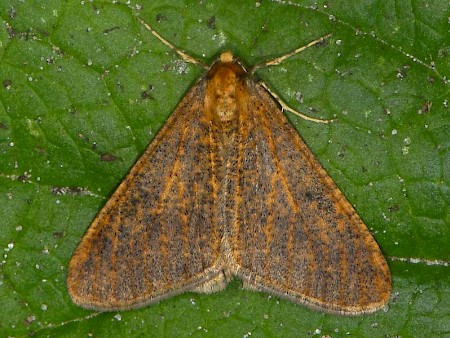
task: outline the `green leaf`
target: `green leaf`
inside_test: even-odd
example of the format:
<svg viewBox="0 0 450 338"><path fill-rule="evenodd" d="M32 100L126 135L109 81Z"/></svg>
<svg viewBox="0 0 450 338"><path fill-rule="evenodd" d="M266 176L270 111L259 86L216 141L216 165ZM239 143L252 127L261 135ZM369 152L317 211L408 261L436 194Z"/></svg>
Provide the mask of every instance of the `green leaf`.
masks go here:
<svg viewBox="0 0 450 338"><path fill-rule="evenodd" d="M435 0L425 2L279 1L142 1L138 4L106 1L48 1L30 2L8 0L0 3L2 17L0 61L0 248L4 249L0 265L0 336L101 336L296 337L300 336L425 337L450 335L450 276L448 264L450 257L450 147L448 2ZM393 276L393 296L386 311L358 317L341 317L325 314L265 294L242 290L240 280L233 281L226 290L212 295L184 294L142 309L117 313L97 313L79 308L72 303L65 288L66 266L76 245L94 217L190 87L203 74L200 68L186 63L141 26L136 15L150 23L168 41L209 65L223 50L231 50L249 66L280 56L328 32L334 33L327 45L310 48L278 65L261 69L255 74L292 107L314 117L336 118L336 122L326 125L306 121L289 114L289 118L369 226L388 260Z"/></svg>

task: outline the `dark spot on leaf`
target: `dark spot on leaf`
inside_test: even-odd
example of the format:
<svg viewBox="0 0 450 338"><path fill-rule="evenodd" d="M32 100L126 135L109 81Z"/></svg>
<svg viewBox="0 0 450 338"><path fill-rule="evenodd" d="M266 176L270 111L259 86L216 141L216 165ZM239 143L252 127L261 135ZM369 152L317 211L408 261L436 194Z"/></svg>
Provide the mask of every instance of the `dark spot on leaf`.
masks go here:
<svg viewBox="0 0 450 338"><path fill-rule="evenodd" d="M66 193L73 195L80 195L85 194L85 189L81 187L67 187L66 189Z"/></svg>
<svg viewBox="0 0 450 338"><path fill-rule="evenodd" d="M13 7L12 6L8 12L8 14L11 19L15 19L17 15L16 9Z"/></svg>
<svg viewBox="0 0 450 338"><path fill-rule="evenodd" d="M26 183L29 179L29 177L27 175L23 174L24 175L20 175L17 179L19 181L23 183Z"/></svg>
<svg viewBox="0 0 450 338"><path fill-rule="evenodd" d="M419 114L426 114L430 112L432 106L432 102L428 101L425 103L424 103L419 111Z"/></svg>
<svg viewBox="0 0 450 338"><path fill-rule="evenodd" d="M153 99L152 95L147 91L142 91L141 94L141 98L144 99Z"/></svg>
<svg viewBox="0 0 450 338"><path fill-rule="evenodd" d="M397 68L397 73L396 77L400 79L402 79L406 77L407 75L407 73L410 68L410 66L408 65L404 65L402 68L398 69Z"/></svg>
<svg viewBox="0 0 450 338"><path fill-rule="evenodd" d="M212 16L208 19L207 24L208 22L208 27L212 29L215 29L216 28L215 21L216 23L216 19L215 16Z"/></svg>
<svg viewBox="0 0 450 338"><path fill-rule="evenodd" d="M117 86L119 90L119 91L123 93L124 91L124 87L118 80L117 82Z"/></svg>
<svg viewBox="0 0 450 338"><path fill-rule="evenodd" d="M167 20L167 17L162 14L158 13L156 16L156 20L159 24L159 22Z"/></svg>
<svg viewBox="0 0 450 338"><path fill-rule="evenodd" d="M109 28L104 30L103 33L106 34L107 34L115 30L117 30L121 28L118 26L114 26L116 27Z"/></svg>
<svg viewBox="0 0 450 338"><path fill-rule="evenodd" d="M73 195L80 195L85 194L85 189L81 187L56 187L56 186L52 188L52 194L57 195L68 195L66 194Z"/></svg>
<svg viewBox="0 0 450 338"><path fill-rule="evenodd" d="M64 237L66 236L64 235L66 235L64 231L55 231L57 232L53 232L53 237L56 239L60 239Z"/></svg>
<svg viewBox="0 0 450 338"><path fill-rule="evenodd" d="M149 83L148 89L141 92L141 98L144 99L154 99L153 95L150 93L154 90L154 86L150 84Z"/></svg>
<svg viewBox="0 0 450 338"><path fill-rule="evenodd" d="M36 316L32 315L30 315L23 321L25 322L23 322L25 326L27 326L31 325L32 322L36 320Z"/></svg>
<svg viewBox="0 0 450 338"><path fill-rule="evenodd" d="M3 87L6 88L10 87L12 83L13 82L9 79L5 79L3 82Z"/></svg>
<svg viewBox="0 0 450 338"><path fill-rule="evenodd" d="M39 146L37 146L33 149L41 155L44 155L46 152L46 148Z"/></svg>
<svg viewBox="0 0 450 338"><path fill-rule="evenodd" d="M394 205L390 207L389 206L389 211L392 212L396 212L400 210L400 209L399 205Z"/></svg>
<svg viewBox="0 0 450 338"><path fill-rule="evenodd" d="M8 34L11 39L15 37L16 35L16 33L14 29L9 25L7 25L7 28Z"/></svg>
<svg viewBox="0 0 450 338"><path fill-rule="evenodd" d="M267 23L264 23L261 28L261 29L263 33L267 33L268 32Z"/></svg>
<svg viewBox="0 0 450 338"><path fill-rule="evenodd" d="M53 187L51 191L53 193L51 194L58 195L62 195L66 194L64 192L64 187Z"/></svg>
<svg viewBox="0 0 450 338"><path fill-rule="evenodd" d="M118 158L118 157L112 154L106 153L102 155L101 156L101 161L108 162L112 162L117 160Z"/></svg>

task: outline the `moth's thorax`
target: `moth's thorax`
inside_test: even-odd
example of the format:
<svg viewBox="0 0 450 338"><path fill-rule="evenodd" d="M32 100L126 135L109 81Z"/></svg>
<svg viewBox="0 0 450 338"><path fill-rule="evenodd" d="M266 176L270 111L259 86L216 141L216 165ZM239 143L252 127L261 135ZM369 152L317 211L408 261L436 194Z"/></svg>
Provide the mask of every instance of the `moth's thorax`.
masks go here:
<svg viewBox="0 0 450 338"><path fill-rule="evenodd" d="M226 60L228 61L220 61L214 65L208 73L209 79L206 92L205 101L205 111L211 116L213 123L217 124L218 128L226 132L232 131L235 127L237 123L237 115L240 110L240 98L245 90L245 83L241 77L245 72L244 68L235 62Z"/></svg>

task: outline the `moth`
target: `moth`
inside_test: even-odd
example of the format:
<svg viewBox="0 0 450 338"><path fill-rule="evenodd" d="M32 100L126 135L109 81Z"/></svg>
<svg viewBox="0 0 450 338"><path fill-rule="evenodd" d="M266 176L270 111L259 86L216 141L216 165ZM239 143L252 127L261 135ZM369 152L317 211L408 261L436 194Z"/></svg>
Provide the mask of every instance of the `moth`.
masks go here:
<svg viewBox="0 0 450 338"><path fill-rule="evenodd" d="M135 309L187 291L211 293L223 289L234 275L241 279L245 289L263 291L323 311L348 315L374 312L386 304L390 296L391 280L388 266L377 243L357 213L286 118L273 96L265 87L252 79L251 74L230 52L224 52L187 93L173 113L94 220L81 240L68 266L67 287L72 300L82 307L104 311ZM148 25L143 24L163 42L175 48ZM303 47L275 61L279 62L307 47ZM173 49L188 61L194 60L182 51ZM325 39L321 38L309 43L307 48Z"/></svg>

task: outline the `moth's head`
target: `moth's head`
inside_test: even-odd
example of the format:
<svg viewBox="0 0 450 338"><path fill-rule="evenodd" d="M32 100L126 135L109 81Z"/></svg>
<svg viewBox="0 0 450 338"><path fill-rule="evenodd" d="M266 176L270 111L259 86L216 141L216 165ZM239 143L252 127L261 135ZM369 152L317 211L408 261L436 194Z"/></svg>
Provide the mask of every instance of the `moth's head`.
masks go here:
<svg viewBox="0 0 450 338"><path fill-rule="evenodd" d="M217 61L217 63L229 63L238 65L240 68L244 69L245 72L247 72L247 70L242 63L237 57L235 57L231 51L226 51L221 53Z"/></svg>
<svg viewBox="0 0 450 338"><path fill-rule="evenodd" d="M208 78L212 78L216 76L227 78L226 73L231 73L235 75L233 76L240 77L248 72L247 71L240 61L234 56L232 52L226 51L221 53L219 57L216 61L211 67L208 72Z"/></svg>
<svg viewBox="0 0 450 338"><path fill-rule="evenodd" d="M226 51L222 53L221 54L219 58L220 62L224 63L228 63L237 62L237 60L234 56L231 51Z"/></svg>

